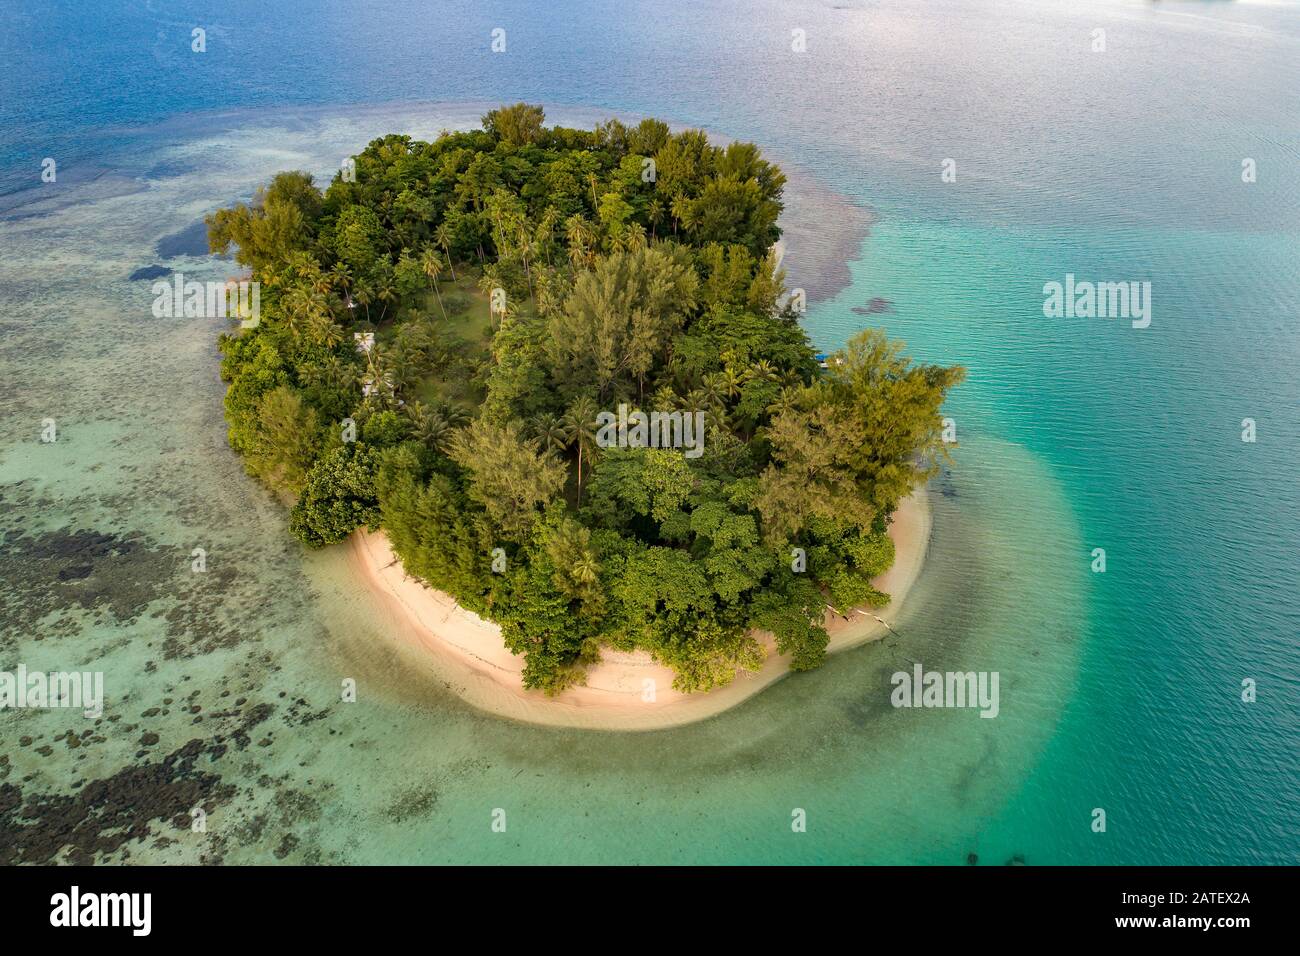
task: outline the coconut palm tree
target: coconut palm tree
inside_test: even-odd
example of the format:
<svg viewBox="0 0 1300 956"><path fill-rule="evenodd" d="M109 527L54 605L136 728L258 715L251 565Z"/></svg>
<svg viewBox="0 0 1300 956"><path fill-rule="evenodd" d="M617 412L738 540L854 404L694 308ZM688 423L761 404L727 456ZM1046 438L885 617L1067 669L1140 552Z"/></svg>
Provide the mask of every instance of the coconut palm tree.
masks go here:
<svg viewBox="0 0 1300 956"><path fill-rule="evenodd" d="M306 302L308 292L300 287L294 286L287 291L280 300L281 310L284 326L295 340L300 338L305 328L310 310Z"/></svg>
<svg viewBox="0 0 1300 956"><path fill-rule="evenodd" d="M442 264L435 251L432 247L426 247L423 251L419 260L421 269L429 279L438 301L444 320L448 320L447 314L441 298L437 281L442 271Z"/></svg>
<svg viewBox="0 0 1300 956"><path fill-rule="evenodd" d="M406 416L413 424L418 425L423 418L432 413L432 409L427 405L417 399L406 404L403 408L403 412Z"/></svg>
<svg viewBox="0 0 1300 956"><path fill-rule="evenodd" d="M579 557L574 561L571 572L573 578L584 585L594 584L599 579L599 566L592 554L587 551L582 551Z"/></svg>
<svg viewBox="0 0 1300 956"><path fill-rule="evenodd" d="M543 317L548 317L561 307L570 290L570 285L563 274L557 270L549 269L539 274L535 302L537 313Z"/></svg>
<svg viewBox="0 0 1300 956"><path fill-rule="evenodd" d="M484 269L477 283L478 287L488 298L490 324L495 328L497 311L492 300L494 290L503 287L495 267L490 267Z"/></svg>
<svg viewBox="0 0 1300 956"><path fill-rule="evenodd" d="M441 406L439 410L452 426L457 427L461 427L468 424L472 417L469 411L459 404L446 403Z"/></svg>
<svg viewBox="0 0 1300 956"><path fill-rule="evenodd" d="M342 328L335 321L328 308L314 313L309 316L306 332L310 340L328 349L332 349L342 342L344 333Z"/></svg>
<svg viewBox="0 0 1300 956"><path fill-rule="evenodd" d="M397 302L399 298L398 292L394 284L390 278L384 278L375 293L375 298L384 304L383 312L381 314L381 319L386 316L390 306Z"/></svg>
<svg viewBox="0 0 1300 956"><path fill-rule="evenodd" d="M320 379L322 383L332 388L339 389L355 386L356 376L355 367L349 362L331 354L323 364L320 374Z"/></svg>
<svg viewBox="0 0 1300 956"><path fill-rule="evenodd" d="M543 448L550 449L562 452L567 448L566 425L561 417L544 413L534 416L532 423L532 433L542 444Z"/></svg>
<svg viewBox="0 0 1300 956"><path fill-rule="evenodd" d="M504 310L500 314L501 316L500 323L503 329L508 320L517 320L523 313L523 304L516 300L509 300Z"/></svg>
<svg viewBox="0 0 1300 956"><path fill-rule="evenodd" d="M593 249L597 236L595 231L582 215L574 213L565 222L565 236L569 249L569 255L572 266L577 269L590 264L593 256Z"/></svg>
<svg viewBox="0 0 1300 956"><path fill-rule="evenodd" d="M454 283L457 279L454 268L454 263L450 254L450 247L451 237L450 232L444 220L437 228L434 233L434 241L443 249L452 278Z"/></svg>
<svg viewBox="0 0 1300 956"><path fill-rule="evenodd" d="M370 323L369 305L374 299L374 294L368 282L363 279L354 283L352 297L355 303L362 306L365 313L366 321Z"/></svg>
<svg viewBox="0 0 1300 956"><path fill-rule="evenodd" d="M744 373L736 370L733 366L727 366L721 373L722 378L721 382L728 399L734 399L740 395L745 379Z"/></svg>
<svg viewBox="0 0 1300 956"><path fill-rule="evenodd" d="M627 251L646 248L647 239L644 227L638 222L634 221L626 225L619 245Z"/></svg>
<svg viewBox="0 0 1300 956"><path fill-rule="evenodd" d="M308 385L325 387L330 389L341 390L346 389L355 382L356 377L354 369L336 355L330 354L319 363L312 363L302 367L303 381Z"/></svg>
<svg viewBox="0 0 1300 956"><path fill-rule="evenodd" d="M548 206L539 221L535 233L535 242L538 248L544 252L548 267L553 266L551 252L554 245L554 236L559 217L558 211L552 206Z"/></svg>
<svg viewBox="0 0 1300 956"><path fill-rule="evenodd" d="M334 282L333 276L328 272L321 269L318 264L313 263L312 267L309 273L310 280L313 290L323 296L328 297L333 288Z"/></svg>
<svg viewBox="0 0 1300 956"><path fill-rule="evenodd" d="M710 409L712 405L704 389L698 388L692 390L680 400L680 410L689 413L693 413Z"/></svg>
<svg viewBox="0 0 1300 956"><path fill-rule="evenodd" d="M598 410L593 399L585 395L581 395L571 404L563 417L566 444L577 446L577 505L581 506L584 458L589 458L595 455L597 426L596 421Z"/></svg>
<svg viewBox="0 0 1300 956"><path fill-rule="evenodd" d="M651 240L653 241L657 236L657 226L663 221L664 211L663 204L656 198L651 200L647 207L647 218L651 226Z"/></svg>
<svg viewBox="0 0 1300 956"><path fill-rule="evenodd" d="M729 386L723 373L712 373L704 377L701 389L708 404L717 407L725 407L729 397Z"/></svg>
<svg viewBox="0 0 1300 956"><path fill-rule="evenodd" d="M349 306L351 302L350 290L353 282L351 271L344 262L338 261L331 269L328 274L332 287L340 291Z"/></svg>
<svg viewBox="0 0 1300 956"><path fill-rule="evenodd" d="M651 397L649 405L652 410L666 412L677 408L679 403L679 397L669 384L664 384L659 387Z"/></svg>
<svg viewBox="0 0 1300 956"><path fill-rule="evenodd" d="M432 449L439 450L441 445L451 433L452 425L439 410L431 408L416 400L404 408L413 425L415 438Z"/></svg>
<svg viewBox="0 0 1300 956"><path fill-rule="evenodd" d="M396 344L390 353L390 359L388 366L393 384L396 390L404 392L420 379L420 357L417 351L404 341Z"/></svg>
<svg viewBox="0 0 1300 956"><path fill-rule="evenodd" d="M366 362L362 378L363 390L367 392L366 400L385 406L391 404L393 397L393 375L386 351L382 351L381 347L377 342L366 354Z"/></svg>
<svg viewBox="0 0 1300 956"><path fill-rule="evenodd" d="M769 360L762 359L752 365L745 376L750 380L765 381L771 382L780 380L780 373Z"/></svg>
<svg viewBox="0 0 1300 956"><path fill-rule="evenodd" d="M296 339L306 334L310 339L314 330L323 335L327 335L326 326L333 326L327 296L309 284L299 284L292 287L282 300L286 326Z"/></svg>
<svg viewBox="0 0 1300 956"><path fill-rule="evenodd" d="M800 396L802 389L798 386L790 386L783 387L774 401L767 406L766 410L770 417L774 418L787 412L791 412L797 409Z"/></svg>

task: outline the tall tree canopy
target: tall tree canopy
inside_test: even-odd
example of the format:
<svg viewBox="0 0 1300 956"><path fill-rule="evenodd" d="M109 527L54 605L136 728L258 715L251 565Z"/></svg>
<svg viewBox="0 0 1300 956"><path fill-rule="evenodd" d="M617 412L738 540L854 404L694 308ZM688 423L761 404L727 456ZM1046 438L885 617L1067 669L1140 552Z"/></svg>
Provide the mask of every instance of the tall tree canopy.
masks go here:
<svg viewBox="0 0 1300 956"><path fill-rule="evenodd" d="M305 172L280 173L254 199L209 217L210 248L234 254L262 285L262 321L221 339L229 436L251 474L293 502L289 529L310 547L339 542L358 527L384 528L408 572L500 623L507 646L525 656L524 683L555 693L578 681L603 646L644 649L674 669L681 690L707 690L762 662L756 630L768 630L796 669L816 667L825 656L825 606L878 605L889 599L871 584L894 560L887 522L901 501L942 459L940 407L963 370L914 363L878 330L860 333L822 369L786 298L774 251L785 178L751 143L715 147L698 129L674 133L660 120L604 123L590 131L545 126L542 108L518 103L487 112L482 130L441 134L433 143L386 135L355 156L355 176L337 176L322 193ZM620 407L680 438L684 423L704 423L699 449L609 446L601 424Z"/></svg>

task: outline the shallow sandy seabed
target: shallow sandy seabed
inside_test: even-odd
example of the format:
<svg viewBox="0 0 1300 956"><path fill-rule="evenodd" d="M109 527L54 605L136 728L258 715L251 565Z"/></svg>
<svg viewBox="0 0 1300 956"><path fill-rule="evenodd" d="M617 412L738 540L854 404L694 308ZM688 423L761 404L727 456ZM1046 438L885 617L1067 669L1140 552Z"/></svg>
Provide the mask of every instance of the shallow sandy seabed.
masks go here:
<svg viewBox="0 0 1300 956"><path fill-rule="evenodd" d="M481 709L510 718L537 724L615 730L649 730L675 726L708 718L742 702L789 673L789 655L776 654L774 637L762 631L759 636L767 657L758 671L742 671L731 683L708 692L687 694L672 689L673 670L654 661L646 651L623 652L605 648L600 663L588 668L586 684L553 697L521 686L524 659L505 648L499 626L459 606L450 595L429 588L407 575L384 534L358 530L350 539L350 556L359 576L391 610L397 632L433 654L438 671L467 702ZM846 617L827 612L825 625L830 635L828 652L840 651L883 637L900 612L905 597L921 571L931 532L931 509L924 488L902 502L888 530L897 550L894 565L873 583L892 597L891 603L878 611L854 610Z"/></svg>

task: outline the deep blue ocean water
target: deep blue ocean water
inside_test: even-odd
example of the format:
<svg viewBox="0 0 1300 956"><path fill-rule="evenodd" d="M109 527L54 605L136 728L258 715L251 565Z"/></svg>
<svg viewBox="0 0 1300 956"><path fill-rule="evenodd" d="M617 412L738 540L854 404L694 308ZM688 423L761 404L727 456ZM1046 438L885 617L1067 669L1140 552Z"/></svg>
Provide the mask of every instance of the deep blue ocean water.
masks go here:
<svg viewBox="0 0 1300 956"><path fill-rule="evenodd" d="M971 851L994 863L1300 863L1300 480L1300 8L1292 4L980 2L689 2L93 3L2 1L0 13L0 314L0 472L9 547L20 529L140 532L162 553L216 535L247 552L217 591L180 601L210 645L162 664L170 685L327 697L340 660L393 687L366 717L289 725L270 745L222 769L228 780L277 779L231 802L222 852L230 860L263 860L285 832L295 836L289 860L963 862ZM283 536L282 517L224 454L211 327L141 331L125 276L187 246L152 248L287 164L338 165L353 131L407 115L420 136L519 98L546 103L551 115L650 114L755 141L872 216L845 289L814 304L806 323L817 345L833 349L866 322L880 322L923 360L963 363L971 374L948 406L962 442L952 474L937 484L934 552L899 644L850 652L706 725L636 738L523 728L465 710L392 648L376 664L361 640L375 624L337 559L301 555ZM90 645L124 676L161 657L173 594L117 581L151 612L136 618L51 602L39 617L15 613L41 586L7 579L3 666ZM993 721L883 713L871 703L900 655L1003 671L1003 716ZM1044 282L1084 279L1151 282L1152 323L1043 316ZM507 845L463 820L496 805L519 806L519 835ZM60 749L31 785L59 791L89 765ZM45 454L31 443L45 412L69 418L69 443ZM0 718L5 753L19 734L62 730L59 719ZM236 823L265 805L280 807L274 839ZM90 765L103 777L133 758L110 738ZM808 805L812 827L792 840L788 807ZM180 845L136 855L187 859L207 850ZM38 190L44 157L58 160L59 183ZM123 703L146 708L150 685L132 685ZM867 319L852 310L877 298L890 308ZM193 27L206 29L207 53L190 52ZM1096 547L1107 550L1106 574L1088 569ZM507 52L490 52L492 29L506 30ZM1093 808L1107 810L1107 832L1091 831ZM793 29L806 30L807 52L791 51ZM172 725L163 735L178 746L192 730ZM1258 700L1242 702L1242 680L1256 681ZM1256 421L1257 441L1241 441L1244 418ZM1242 182L1242 160L1254 159L1257 181ZM287 813L288 793L316 809Z"/></svg>

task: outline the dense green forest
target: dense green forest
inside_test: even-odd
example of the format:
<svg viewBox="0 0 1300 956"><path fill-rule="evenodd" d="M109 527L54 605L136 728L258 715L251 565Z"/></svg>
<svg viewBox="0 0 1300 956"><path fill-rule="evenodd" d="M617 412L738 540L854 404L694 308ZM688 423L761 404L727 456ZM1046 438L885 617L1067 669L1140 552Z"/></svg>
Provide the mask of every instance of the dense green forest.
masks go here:
<svg viewBox="0 0 1300 956"><path fill-rule="evenodd" d="M322 193L305 172L282 172L252 200L208 217L210 248L234 256L261 285L261 322L221 338L229 439L253 475L292 503L289 530L311 547L340 542L359 526L383 527L409 573L499 623L510 650L526 656L525 685L556 692L577 681L604 646L645 649L674 669L679 690L712 688L762 660L753 629L770 630L798 670L816 667L825 658L824 608L886 603L870 582L894 560L886 523L900 501L944 456L938 409L963 370L915 364L877 330L859 333L822 368L790 307L773 251L785 177L750 143L714 147L700 130L675 133L654 119L629 127L613 119L591 131L545 127L541 108L520 104L487 113L481 131L445 133L429 144L396 134L373 141ZM703 414L704 454L690 458L679 449L601 447L597 416L624 404L636 410Z"/></svg>

